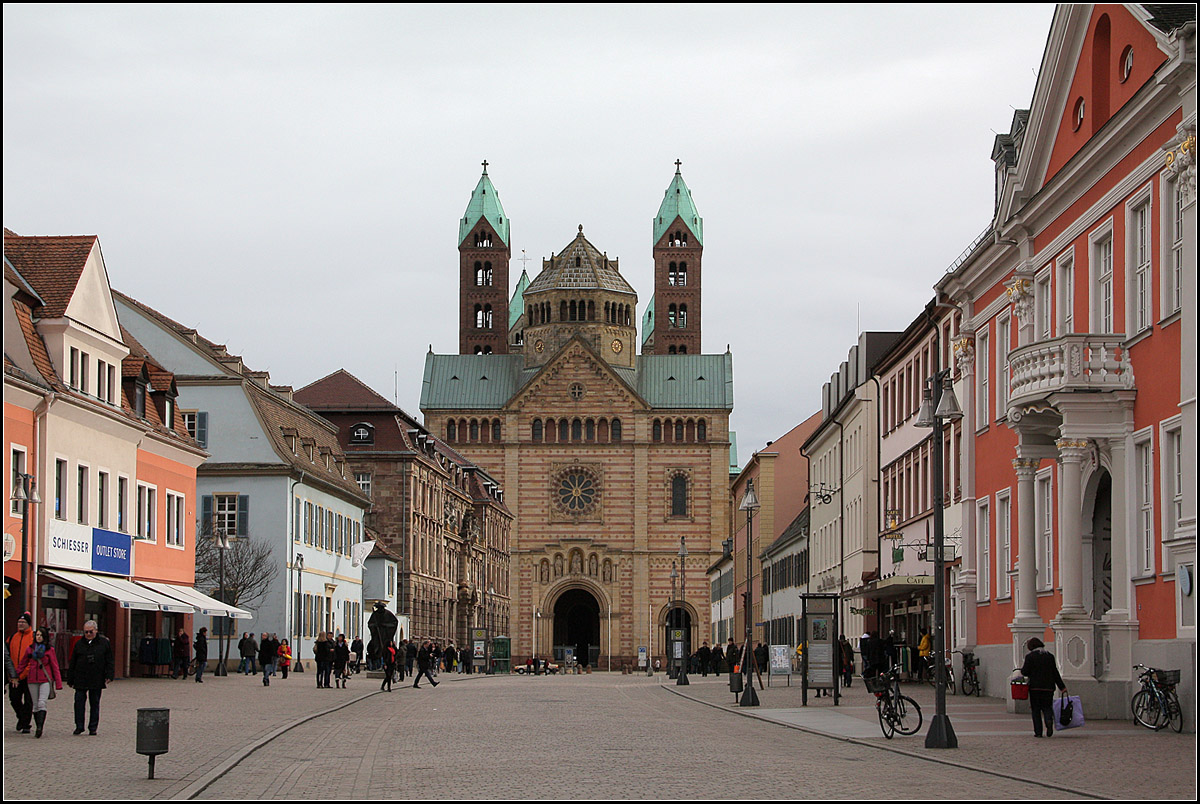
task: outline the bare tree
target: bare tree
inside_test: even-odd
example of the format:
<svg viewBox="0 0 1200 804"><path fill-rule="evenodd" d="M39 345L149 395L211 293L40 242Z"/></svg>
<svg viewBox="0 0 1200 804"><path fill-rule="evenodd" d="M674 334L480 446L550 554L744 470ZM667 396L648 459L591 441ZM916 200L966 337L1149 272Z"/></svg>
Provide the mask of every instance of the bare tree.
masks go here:
<svg viewBox="0 0 1200 804"><path fill-rule="evenodd" d="M195 578L196 585L213 591L213 596L239 608L252 608L264 598L279 574L279 565L272 555L271 546L263 540L244 537L229 537L229 549L221 550L218 546L218 536L202 535L197 538ZM222 640L222 663L227 659L228 641ZM223 580L221 564L222 551L224 555Z"/></svg>

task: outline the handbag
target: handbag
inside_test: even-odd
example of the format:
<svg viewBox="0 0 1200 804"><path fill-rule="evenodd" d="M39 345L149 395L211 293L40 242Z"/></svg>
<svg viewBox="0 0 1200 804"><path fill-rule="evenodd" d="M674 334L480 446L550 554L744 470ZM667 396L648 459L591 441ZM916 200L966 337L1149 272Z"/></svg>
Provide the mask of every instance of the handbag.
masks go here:
<svg viewBox="0 0 1200 804"><path fill-rule="evenodd" d="M1082 727L1085 723L1083 709L1079 696L1068 696L1064 692L1052 704L1054 720L1061 730Z"/></svg>

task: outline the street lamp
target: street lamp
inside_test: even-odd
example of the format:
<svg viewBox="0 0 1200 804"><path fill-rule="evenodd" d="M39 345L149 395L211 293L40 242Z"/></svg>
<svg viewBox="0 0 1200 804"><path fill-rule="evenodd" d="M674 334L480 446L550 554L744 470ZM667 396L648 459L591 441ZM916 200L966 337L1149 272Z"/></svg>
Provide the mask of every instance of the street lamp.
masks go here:
<svg viewBox="0 0 1200 804"><path fill-rule="evenodd" d="M683 536L681 536L679 549L680 585L679 620L682 629L684 622L686 600L685 591L685 560L688 554ZM685 686L690 684L687 675L687 668L690 658L690 624L683 632L683 640L682 659L676 682L677 686Z"/></svg>
<svg viewBox="0 0 1200 804"><path fill-rule="evenodd" d="M295 602L296 610L294 619L295 629L295 642L293 646L294 662L293 672L304 672L301 660L301 641L303 634L303 624L301 603L303 599L302 584L302 573L304 565L304 557L302 552L296 552L294 563L297 575L296 584L297 593Z"/></svg>
<svg viewBox="0 0 1200 804"><path fill-rule="evenodd" d="M667 649L673 651L674 640L670 639L669 636L672 629L672 617L677 611L676 583L678 579L679 575L676 562L672 561L672 568L670 576L672 585L671 597L669 605L667 626L668 644L673 646ZM678 666L674 660L674 656L668 655L668 677L678 677ZM678 618L675 616L675 622L678 623Z"/></svg>
<svg viewBox="0 0 1200 804"><path fill-rule="evenodd" d="M29 504L40 505L42 501L37 493L35 479L32 474L14 472L14 478L21 482L13 488L10 499L21 504L22 528L21 590L22 598L22 611L33 611L29 601L28 565L29 535Z"/></svg>
<svg viewBox="0 0 1200 804"><path fill-rule="evenodd" d="M231 547L231 540L226 530L222 528L214 530L213 539L219 555L219 592L222 603L227 603L224 582L225 552ZM221 631L218 651L220 659L214 671L213 676L227 676L227 634L229 623L232 622L232 617L227 615Z"/></svg>
<svg viewBox="0 0 1200 804"><path fill-rule="evenodd" d="M746 658L743 662L743 673L747 676L739 706L759 706L759 700L753 685L753 677L750 671L749 659L751 655L752 627L752 616L751 605L752 597L751 586L752 564L752 522L754 514L761 506L754 488L753 479L748 479L747 488L739 509L747 512L747 543L746 547L747 571L744 610L745 628L743 654Z"/></svg>
<svg viewBox="0 0 1200 804"><path fill-rule="evenodd" d="M933 429L934 456L932 482L935 494L934 521L934 559L935 567L934 590L934 645L936 689L935 712L925 742L926 748L958 748L957 739L946 711L945 639L944 494L944 479L943 422L961 419L963 414L953 391L949 369L942 369L926 380L923 400L915 426Z"/></svg>

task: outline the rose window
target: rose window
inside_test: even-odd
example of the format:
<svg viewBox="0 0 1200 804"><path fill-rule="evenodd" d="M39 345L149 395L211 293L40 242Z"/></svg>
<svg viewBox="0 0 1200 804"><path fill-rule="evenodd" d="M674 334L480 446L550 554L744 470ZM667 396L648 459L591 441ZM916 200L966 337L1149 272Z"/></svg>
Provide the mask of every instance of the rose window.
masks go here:
<svg viewBox="0 0 1200 804"><path fill-rule="evenodd" d="M559 476L555 490L555 501L558 508L565 513L576 516L587 513L595 507L599 494L599 484L597 478L590 472L580 468L573 468L566 471Z"/></svg>

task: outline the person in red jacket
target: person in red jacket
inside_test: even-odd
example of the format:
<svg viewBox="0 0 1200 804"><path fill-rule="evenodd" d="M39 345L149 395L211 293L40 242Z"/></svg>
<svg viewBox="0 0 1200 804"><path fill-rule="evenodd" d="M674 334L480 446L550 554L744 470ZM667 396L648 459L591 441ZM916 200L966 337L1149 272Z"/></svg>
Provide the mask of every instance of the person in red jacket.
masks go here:
<svg viewBox="0 0 1200 804"><path fill-rule="evenodd" d="M36 630L33 643L22 657L17 668L18 673L25 672L33 695L33 718L36 723L36 738L41 738L47 713L47 705L52 683L55 690L62 690L62 677L55 652L50 643L50 633L48 628L42 627Z"/></svg>
<svg viewBox="0 0 1200 804"><path fill-rule="evenodd" d="M27 680L28 670L9 676L9 692L10 702L17 716L16 730L21 733L30 733L31 727L33 704ZM10 636L7 645L11 661L16 665L32 645L34 637L31 629L32 615L28 612L23 612L17 620L17 632Z"/></svg>

